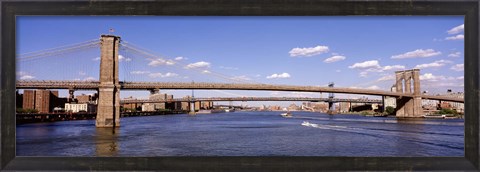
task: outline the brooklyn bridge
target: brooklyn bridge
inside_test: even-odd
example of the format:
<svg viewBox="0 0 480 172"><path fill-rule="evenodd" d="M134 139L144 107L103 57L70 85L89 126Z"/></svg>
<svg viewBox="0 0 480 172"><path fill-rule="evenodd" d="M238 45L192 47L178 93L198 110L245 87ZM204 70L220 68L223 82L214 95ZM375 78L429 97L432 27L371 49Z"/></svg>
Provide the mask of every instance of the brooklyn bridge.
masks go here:
<svg viewBox="0 0 480 172"><path fill-rule="evenodd" d="M310 92L319 93L336 93L366 95L395 97L397 105L396 112L396 117L418 117L422 116L422 99L456 102L464 103L464 99L444 96L426 95L421 92L420 87L420 69L414 69L394 72L396 80L393 84L396 89L395 92L389 91L366 89L333 87L311 86L287 85L264 84L258 83L228 83L206 82L130 82L119 80L119 50L121 46L129 48L129 44L120 44L120 36L110 35L102 35L100 40L87 42L83 44L65 48L61 50L45 51L39 56L61 53L74 49L78 49L100 45L100 64L99 81L45 80L17 80L16 89L62 89L69 90L72 95L74 90L97 90L99 96L96 123L96 127L116 127L120 126L120 94L121 90L141 90L152 91L165 89L186 90L245 90L276 91ZM326 98L322 99L314 98L299 98L293 99L283 98L257 98L253 97L221 98L212 98L204 100L221 101L293 101L297 100L312 101L332 101L332 98ZM336 102L345 101L356 101L349 99L335 99ZM130 47L132 51L142 51L134 47ZM193 101L191 100L175 99L174 101ZM31 56L28 58L36 58L36 56ZM145 103L149 100L143 100Z"/></svg>

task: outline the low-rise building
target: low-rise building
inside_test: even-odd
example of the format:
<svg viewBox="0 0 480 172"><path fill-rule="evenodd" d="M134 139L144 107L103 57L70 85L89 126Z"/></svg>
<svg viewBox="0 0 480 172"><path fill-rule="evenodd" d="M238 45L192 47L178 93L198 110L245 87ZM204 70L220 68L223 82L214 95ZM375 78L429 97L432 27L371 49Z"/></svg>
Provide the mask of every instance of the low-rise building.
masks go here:
<svg viewBox="0 0 480 172"><path fill-rule="evenodd" d="M70 112L75 113L82 112L95 113L97 110L97 106L95 104L83 103L65 103L65 112Z"/></svg>

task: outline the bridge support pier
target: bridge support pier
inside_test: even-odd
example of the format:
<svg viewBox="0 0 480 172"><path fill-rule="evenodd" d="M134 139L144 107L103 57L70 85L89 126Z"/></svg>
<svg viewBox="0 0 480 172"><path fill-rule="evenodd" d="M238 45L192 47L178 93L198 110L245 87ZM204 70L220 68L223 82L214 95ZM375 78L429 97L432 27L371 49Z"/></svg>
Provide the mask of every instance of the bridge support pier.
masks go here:
<svg viewBox="0 0 480 172"><path fill-rule="evenodd" d="M115 36L111 35L102 35L101 40L101 51L100 72L99 95L97 112L96 123L96 127L120 127L120 102L119 89L120 87L118 77L118 65L119 61L118 56L118 46L120 41L120 37Z"/></svg>
<svg viewBox="0 0 480 172"><path fill-rule="evenodd" d="M71 88L67 91L69 91L69 95L68 102L70 102L74 101L74 90L75 89Z"/></svg>
<svg viewBox="0 0 480 172"><path fill-rule="evenodd" d="M190 110L189 114L193 115L197 114L195 112L195 101L188 102L190 103Z"/></svg>
<svg viewBox="0 0 480 172"><path fill-rule="evenodd" d="M414 70L398 71L395 72L396 76L396 82L395 86L396 88L396 92L405 93L409 93L413 95L413 97L401 97L397 98L396 105L397 103L396 112L396 117L421 117L423 114L421 93L420 88L419 69L412 69ZM412 88L412 79L413 81L413 91Z"/></svg>

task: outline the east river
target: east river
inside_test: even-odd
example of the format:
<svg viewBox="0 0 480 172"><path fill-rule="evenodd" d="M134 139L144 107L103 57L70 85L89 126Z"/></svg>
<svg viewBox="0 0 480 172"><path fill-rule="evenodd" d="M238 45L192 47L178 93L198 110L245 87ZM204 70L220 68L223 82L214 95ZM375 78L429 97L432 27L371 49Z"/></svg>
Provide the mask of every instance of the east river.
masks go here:
<svg viewBox="0 0 480 172"><path fill-rule="evenodd" d="M95 128L95 120L82 120L27 124L16 125L16 150L17 156L464 156L464 119L426 119L402 120L391 117L367 117L356 115L331 115L309 112L292 112L293 118L284 118L280 116L280 112L247 112L238 111L227 113L201 114L194 116L183 114L179 115L149 116L121 118L121 126L113 132L112 128ZM301 125L305 120L314 125Z"/></svg>

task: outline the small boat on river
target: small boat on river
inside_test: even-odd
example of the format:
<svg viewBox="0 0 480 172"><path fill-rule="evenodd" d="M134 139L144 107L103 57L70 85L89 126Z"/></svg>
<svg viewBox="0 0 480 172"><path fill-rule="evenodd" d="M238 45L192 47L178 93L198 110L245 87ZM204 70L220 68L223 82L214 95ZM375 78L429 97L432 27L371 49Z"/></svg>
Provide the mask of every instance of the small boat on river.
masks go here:
<svg viewBox="0 0 480 172"><path fill-rule="evenodd" d="M288 110L286 113L282 113L281 115L282 117L286 117L287 118L292 117L292 115Z"/></svg>

